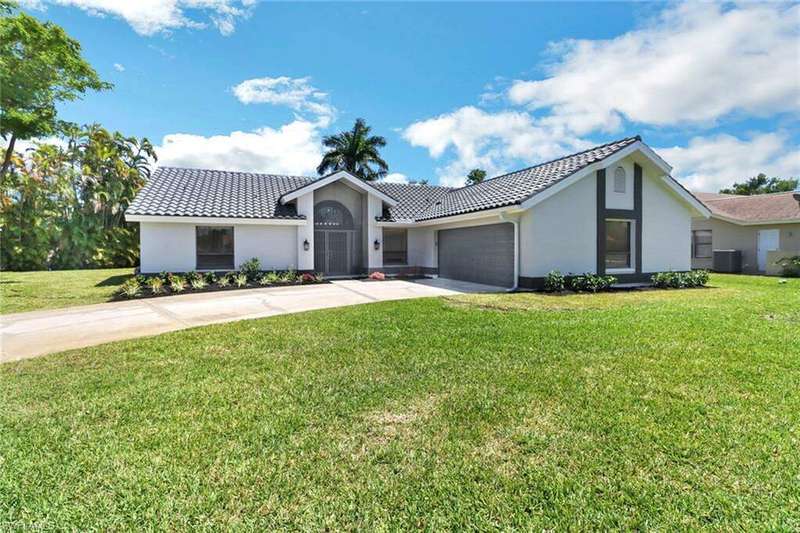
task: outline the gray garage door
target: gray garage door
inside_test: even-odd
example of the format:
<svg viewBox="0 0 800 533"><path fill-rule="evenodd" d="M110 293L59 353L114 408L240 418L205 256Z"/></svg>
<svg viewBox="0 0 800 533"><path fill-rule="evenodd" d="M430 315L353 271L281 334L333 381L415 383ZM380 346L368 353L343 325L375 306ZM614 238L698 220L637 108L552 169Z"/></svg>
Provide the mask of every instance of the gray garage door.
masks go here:
<svg viewBox="0 0 800 533"><path fill-rule="evenodd" d="M513 286L514 262L514 232L512 223L504 223L481 226L438 231L439 273L440 277L492 285L508 287Z"/></svg>

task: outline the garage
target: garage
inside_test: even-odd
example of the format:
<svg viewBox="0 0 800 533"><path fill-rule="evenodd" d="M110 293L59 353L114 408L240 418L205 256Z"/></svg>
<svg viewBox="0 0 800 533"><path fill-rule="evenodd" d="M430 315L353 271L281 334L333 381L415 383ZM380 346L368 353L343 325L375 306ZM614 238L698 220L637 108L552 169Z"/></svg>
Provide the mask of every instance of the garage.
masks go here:
<svg viewBox="0 0 800 533"><path fill-rule="evenodd" d="M511 223L496 224L444 230L438 231L438 253L439 277L505 287L513 287L514 267L514 229Z"/></svg>

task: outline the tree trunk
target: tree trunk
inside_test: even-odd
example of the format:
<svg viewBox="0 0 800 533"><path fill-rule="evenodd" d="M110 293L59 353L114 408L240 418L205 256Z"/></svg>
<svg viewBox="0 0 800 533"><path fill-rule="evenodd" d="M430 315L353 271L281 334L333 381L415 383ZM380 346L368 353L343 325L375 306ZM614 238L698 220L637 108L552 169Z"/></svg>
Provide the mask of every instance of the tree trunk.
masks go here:
<svg viewBox="0 0 800 533"><path fill-rule="evenodd" d="M10 164L15 144L16 138L14 134L12 134L10 139L9 144L6 150L3 163L0 172L0 176L4 176L6 173Z"/></svg>

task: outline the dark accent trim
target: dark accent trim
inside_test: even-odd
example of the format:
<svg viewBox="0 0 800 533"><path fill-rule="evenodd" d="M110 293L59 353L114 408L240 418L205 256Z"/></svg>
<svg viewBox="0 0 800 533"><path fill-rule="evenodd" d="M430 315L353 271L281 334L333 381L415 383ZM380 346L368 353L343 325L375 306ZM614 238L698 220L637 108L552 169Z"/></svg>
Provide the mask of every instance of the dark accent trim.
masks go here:
<svg viewBox="0 0 800 533"><path fill-rule="evenodd" d="M596 173L596 201L596 232L597 236L596 247L597 256L596 257L596 273L602 275L605 273L606 237L605 225L606 211L605 207L606 203L606 174L605 169L599 169Z"/></svg>
<svg viewBox="0 0 800 533"><path fill-rule="evenodd" d="M606 234L605 229L606 219L620 219L633 220L635 234L633 238L634 246L634 269L636 274L641 274L642 269L643 193L642 167L634 163L634 210L618 209L606 209L606 178L605 169L597 170L597 243L596 274L605 275ZM630 276L628 273L616 277Z"/></svg>
<svg viewBox="0 0 800 533"><path fill-rule="evenodd" d="M635 269L636 273L642 273L642 253L643 209L642 211L643 198L642 167L634 162L634 216L636 221L635 232Z"/></svg>
<svg viewBox="0 0 800 533"><path fill-rule="evenodd" d="M367 273L380 272L390 275L404 275L409 276L432 275L438 275L438 268L430 267L422 267L411 265L388 265L380 268L369 268Z"/></svg>

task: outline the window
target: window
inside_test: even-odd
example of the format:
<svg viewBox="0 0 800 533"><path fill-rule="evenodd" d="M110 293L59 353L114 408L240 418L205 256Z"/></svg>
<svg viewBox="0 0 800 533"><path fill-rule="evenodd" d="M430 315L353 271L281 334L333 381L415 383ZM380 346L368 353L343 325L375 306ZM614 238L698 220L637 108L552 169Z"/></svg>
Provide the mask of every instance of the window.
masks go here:
<svg viewBox="0 0 800 533"><path fill-rule="evenodd" d="M626 193L626 173L624 167L619 166L615 169L614 176L614 192L621 193Z"/></svg>
<svg viewBox="0 0 800 533"><path fill-rule="evenodd" d="M196 262L198 270L234 270L234 228L230 226L198 226L196 229L196 249L197 255Z"/></svg>
<svg viewBox="0 0 800 533"><path fill-rule="evenodd" d="M315 205L314 212L314 224L317 229L354 229L354 223L353 218L348 209L338 202L331 200L322 201Z"/></svg>
<svg viewBox="0 0 800 533"><path fill-rule="evenodd" d="M712 230L694 230L692 233L692 239L693 257L698 259L703 258L712 258Z"/></svg>
<svg viewBox="0 0 800 533"><path fill-rule="evenodd" d="M384 228L383 233L383 261L384 265L403 265L407 264L407 229Z"/></svg>
<svg viewBox="0 0 800 533"><path fill-rule="evenodd" d="M631 268L631 231L634 224L630 221L606 220L606 252L605 263L606 269L622 269Z"/></svg>

